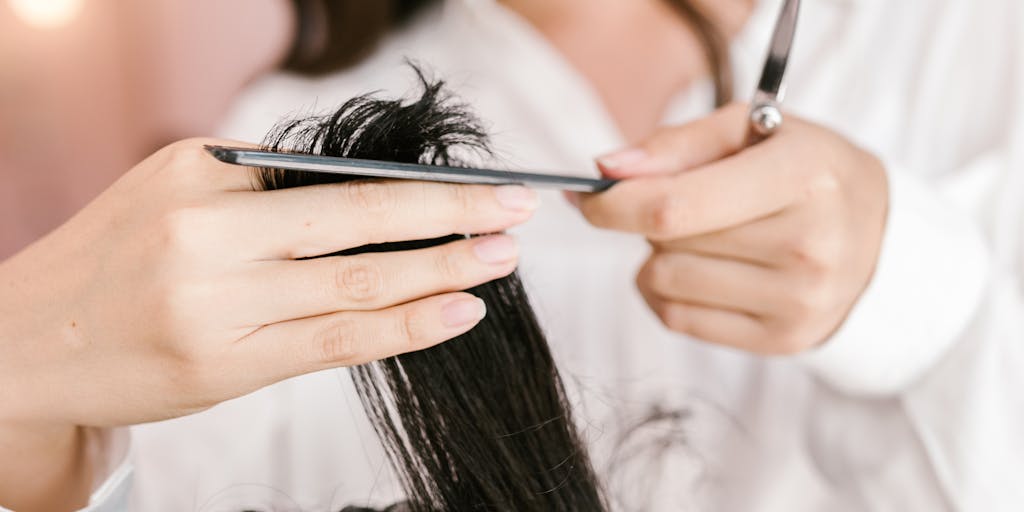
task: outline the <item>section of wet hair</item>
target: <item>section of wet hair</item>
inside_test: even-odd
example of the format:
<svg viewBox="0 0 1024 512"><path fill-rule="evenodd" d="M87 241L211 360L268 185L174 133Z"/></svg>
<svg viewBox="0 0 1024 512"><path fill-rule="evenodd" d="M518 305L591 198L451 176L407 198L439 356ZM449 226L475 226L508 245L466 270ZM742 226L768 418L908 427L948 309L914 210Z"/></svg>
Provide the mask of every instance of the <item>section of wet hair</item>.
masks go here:
<svg viewBox="0 0 1024 512"><path fill-rule="evenodd" d="M470 332L432 348L353 368L352 375L361 400L402 483L408 501L390 509L417 512L478 510L495 511L601 511L607 508L582 439L577 430L560 376L545 338L516 273L467 291L485 301L488 315ZM383 99L370 95L354 98L330 115L293 120L280 125L265 139L265 148L344 157L457 166L465 161L459 156L489 152L486 133L467 108L448 97L442 82L429 81L417 70L424 92L412 101ZM273 170L257 173L258 187L272 189L348 181L353 177ZM454 234L438 239L376 244L346 251L336 255L403 250L440 245L465 236Z"/></svg>

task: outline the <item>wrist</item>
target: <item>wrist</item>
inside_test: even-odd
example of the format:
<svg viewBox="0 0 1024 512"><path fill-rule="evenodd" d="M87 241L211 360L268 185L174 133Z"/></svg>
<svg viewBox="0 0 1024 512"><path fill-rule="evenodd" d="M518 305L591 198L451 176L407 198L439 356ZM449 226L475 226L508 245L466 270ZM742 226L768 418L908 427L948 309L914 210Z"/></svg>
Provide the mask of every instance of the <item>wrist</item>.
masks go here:
<svg viewBox="0 0 1024 512"><path fill-rule="evenodd" d="M47 266L37 254L30 254L31 248L0 264L0 423L9 429L13 424L62 423L70 425L70 420L58 421L61 409L58 405L61 384L53 380L63 373L57 368L64 357L61 353L62 337L68 335L62 329L61 315L56 312L68 310L59 298L68 296L67 290L58 289L57 285L63 279L46 270Z"/></svg>

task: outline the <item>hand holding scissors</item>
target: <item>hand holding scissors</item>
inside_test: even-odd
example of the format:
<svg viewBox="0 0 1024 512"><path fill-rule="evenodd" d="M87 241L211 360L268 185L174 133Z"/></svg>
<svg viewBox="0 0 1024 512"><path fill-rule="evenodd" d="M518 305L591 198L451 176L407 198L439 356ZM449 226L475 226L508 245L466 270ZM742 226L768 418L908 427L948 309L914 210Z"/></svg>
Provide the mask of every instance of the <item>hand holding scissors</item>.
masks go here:
<svg viewBox="0 0 1024 512"><path fill-rule="evenodd" d="M651 308L668 328L706 341L764 354L793 354L822 344L843 322L869 282L878 257L888 204L887 182L884 168L878 159L825 127L789 115L782 125L781 101L782 79L793 37L798 0L786 1L761 83L752 106L733 103L694 123L662 129L636 147L597 159L605 176L622 181L604 193L570 196L588 220L599 227L641 234L649 240L653 252L637 276L637 285Z"/></svg>

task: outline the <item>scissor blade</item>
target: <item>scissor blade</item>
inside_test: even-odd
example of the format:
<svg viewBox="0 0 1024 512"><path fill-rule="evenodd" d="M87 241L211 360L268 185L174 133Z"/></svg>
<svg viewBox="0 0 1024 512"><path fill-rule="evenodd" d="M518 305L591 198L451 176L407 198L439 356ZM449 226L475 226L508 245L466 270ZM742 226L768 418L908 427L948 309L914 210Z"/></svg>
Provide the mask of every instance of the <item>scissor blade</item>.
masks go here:
<svg viewBox="0 0 1024 512"><path fill-rule="evenodd" d="M446 182L450 183L494 185L517 184L582 192L602 192L615 184L616 180L600 179L482 169L389 162L293 153L284 153L246 148L236 148L207 145L206 150L220 161L231 164L273 169L347 175L362 177Z"/></svg>
<svg viewBox="0 0 1024 512"><path fill-rule="evenodd" d="M782 10L777 21L770 48L758 87L759 91L775 99L779 96L783 81L796 30L800 5L800 0L785 0Z"/></svg>

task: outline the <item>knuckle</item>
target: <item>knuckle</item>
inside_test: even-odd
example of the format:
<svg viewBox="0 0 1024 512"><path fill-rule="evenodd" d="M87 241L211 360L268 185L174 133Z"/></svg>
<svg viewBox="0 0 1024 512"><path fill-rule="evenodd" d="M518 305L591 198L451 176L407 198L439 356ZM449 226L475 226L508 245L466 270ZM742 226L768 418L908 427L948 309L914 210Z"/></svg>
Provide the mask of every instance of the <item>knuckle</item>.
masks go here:
<svg viewBox="0 0 1024 512"><path fill-rule="evenodd" d="M364 343L354 322L345 317L341 317L321 330L315 338L318 358L324 362L332 364L349 364L359 360L363 353Z"/></svg>
<svg viewBox="0 0 1024 512"><path fill-rule="evenodd" d="M370 258L361 256L354 256L342 260L336 271L335 282L336 289L343 299L358 304L376 303L384 296L385 282L381 267Z"/></svg>
<svg viewBox="0 0 1024 512"><path fill-rule="evenodd" d="M203 145L214 141L207 139L194 138L177 141L162 148L146 161L152 164L145 166L149 171L150 176L156 179L156 184L168 195L176 191L204 190L210 187L209 175L211 170L220 164L207 153Z"/></svg>
<svg viewBox="0 0 1024 512"><path fill-rule="evenodd" d="M648 215L646 230L652 237L663 239L681 235L684 230L686 218L685 207L680 199L672 194L663 194L660 198L656 199Z"/></svg>
<svg viewBox="0 0 1024 512"><path fill-rule="evenodd" d="M801 269L798 288L802 295L809 297L812 300L822 300L827 299L832 287L837 280L836 273L832 271L835 268L828 258L818 258L810 262Z"/></svg>
<svg viewBox="0 0 1024 512"><path fill-rule="evenodd" d="M789 300L793 310L800 319L813 315L824 307L828 298L828 281L812 275L805 275L797 278L792 290Z"/></svg>
<svg viewBox="0 0 1024 512"><path fill-rule="evenodd" d="M785 251L790 259L804 272L819 276L827 274L831 267L832 252L830 248L831 242L824 237L811 234L806 231L793 237L787 242Z"/></svg>
<svg viewBox="0 0 1024 512"><path fill-rule="evenodd" d="M387 213L393 211L396 207L397 198L394 188L386 183L371 181L359 181L346 184L343 188L346 192L347 198L355 207L368 213Z"/></svg>
<svg viewBox="0 0 1024 512"><path fill-rule="evenodd" d="M788 240L785 244L785 251L791 259L798 263L804 263L812 261L817 258L815 245L812 238L802 233Z"/></svg>
<svg viewBox="0 0 1024 512"><path fill-rule="evenodd" d="M426 343L430 340L430 323L425 313L417 308L411 308L403 313L398 321L398 329L401 337L408 346L414 348L422 345Z"/></svg>
<svg viewBox="0 0 1024 512"><path fill-rule="evenodd" d="M820 322L821 318L826 315L832 306L832 296L827 282L819 282L809 279L806 283L799 285L787 301L787 317L791 325L799 327L810 326Z"/></svg>
<svg viewBox="0 0 1024 512"><path fill-rule="evenodd" d="M163 249L173 250L177 249L190 250L194 249L203 231L210 221L210 215L206 208L199 206L183 206L170 209L162 215L157 230L160 236Z"/></svg>
<svg viewBox="0 0 1024 512"><path fill-rule="evenodd" d="M469 215L478 210L477 205L477 189L465 186L453 185L448 187L451 200L454 205L457 212L461 215Z"/></svg>
<svg viewBox="0 0 1024 512"><path fill-rule="evenodd" d="M815 201L832 197L839 193L841 186L840 180L835 173L824 170L819 170L808 172L802 181L802 198L806 201Z"/></svg>
<svg viewBox="0 0 1024 512"><path fill-rule="evenodd" d="M435 257L434 265L436 273L443 281L447 282L460 281L463 275L465 266L464 262L459 253L454 249L450 247L453 244L448 244L438 251Z"/></svg>
<svg viewBox="0 0 1024 512"><path fill-rule="evenodd" d="M169 161L172 166L179 169L192 169L197 168L205 164L207 156L203 146L206 141L202 139L194 138L177 141L163 148L168 156Z"/></svg>

